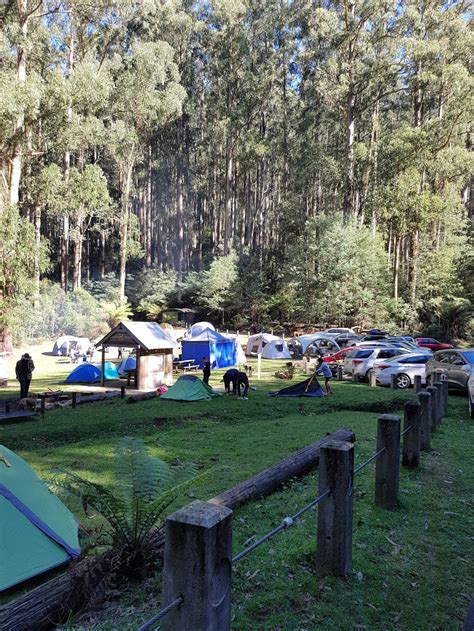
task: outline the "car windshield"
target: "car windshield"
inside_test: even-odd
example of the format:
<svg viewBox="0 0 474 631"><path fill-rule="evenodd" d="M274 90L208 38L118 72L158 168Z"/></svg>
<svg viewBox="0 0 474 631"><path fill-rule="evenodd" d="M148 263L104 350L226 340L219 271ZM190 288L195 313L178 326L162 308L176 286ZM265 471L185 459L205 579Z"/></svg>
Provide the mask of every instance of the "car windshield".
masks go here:
<svg viewBox="0 0 474 631"><path fill-rule="evenodd" d="M351 356L358 358L367 358L371 356L374 351L374 349L366 349L362 350L358 350L353 356L352 353L351 352Z"/></svg>
<svg viewBox="0 0 474 631"><path fill-rule="evenodd" d="M469 351L464 351L460 354L466 359L466 362L470 364L474 364L474 350L467 350Z"/></svg>

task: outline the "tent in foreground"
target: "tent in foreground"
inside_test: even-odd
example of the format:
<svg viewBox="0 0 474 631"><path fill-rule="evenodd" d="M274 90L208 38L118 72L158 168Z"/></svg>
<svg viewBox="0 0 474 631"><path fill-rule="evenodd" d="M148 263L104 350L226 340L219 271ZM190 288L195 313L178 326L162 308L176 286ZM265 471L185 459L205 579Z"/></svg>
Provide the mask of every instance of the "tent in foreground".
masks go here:
<svg viewBox="0 0 474 631"><path fill-rule="evenodd" d="M269 396L275 397L279 396L286 397L299 397L303 396L312 397L324 397L325 395L317 379L313 376L303 381L288 387L279 390L275 392L269 393Z"/></svg>
<svg viewBox="0 0 474 631"><path fill-rule="evenodd" d="M91 363L83 362L76 367L68 376L66 379L66 383L97 383L101 381L102 377L102 371Z"/></svg>
<svg viewBox="0 0 474 631"><path fill-rule="evenodd" d="M160 398L162 399L180 401L191 401L210 400L219 396L211 387L207 385L195 375L183 375L177 380L175 384L168 389Z"/></svg>
<svg viewBox="0 0 474 631"><path fill-rule="evenodd" d="M0 559L0 592L40 574L70 561L80 554L78 535L78 525L73 515L36 474L25 461L4 446L0 445Z"/></svg>

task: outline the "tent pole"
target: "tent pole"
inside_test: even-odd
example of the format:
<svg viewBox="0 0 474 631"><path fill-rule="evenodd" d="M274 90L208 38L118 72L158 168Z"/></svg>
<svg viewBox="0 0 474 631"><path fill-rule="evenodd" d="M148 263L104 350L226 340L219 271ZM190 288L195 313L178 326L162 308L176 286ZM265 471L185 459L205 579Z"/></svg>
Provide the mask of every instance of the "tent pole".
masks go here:
<svg viewBox="0 0 474 631"><path fill-rule="evenodd" d="M261 366L262 356L261 352L258 353L257 366L257 377L259 381L261 377Z"/></svg>

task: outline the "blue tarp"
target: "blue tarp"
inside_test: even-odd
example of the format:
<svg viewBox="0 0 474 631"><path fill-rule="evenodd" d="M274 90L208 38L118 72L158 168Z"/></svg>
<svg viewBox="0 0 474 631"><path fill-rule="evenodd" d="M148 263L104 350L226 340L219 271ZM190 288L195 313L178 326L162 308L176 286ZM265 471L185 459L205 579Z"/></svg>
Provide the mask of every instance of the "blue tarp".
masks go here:
<svg viewBox="0 0 474 631"><path fill-rule="evenodd" d="M212 368L223 368L237 365L237 354L236 341L212 330L205 330L198 337L182 340L182 360L194 360L202 369L203 365L203 357L210 361Z"/></svg>
<svg viewBox="0 0 474 631"><path fill-rule="evenodd" d="M66 379L66 383L93 383L100 382L102 377L102 371L95 366L89 363L84 362L80 364L70 373Z"/></svg>

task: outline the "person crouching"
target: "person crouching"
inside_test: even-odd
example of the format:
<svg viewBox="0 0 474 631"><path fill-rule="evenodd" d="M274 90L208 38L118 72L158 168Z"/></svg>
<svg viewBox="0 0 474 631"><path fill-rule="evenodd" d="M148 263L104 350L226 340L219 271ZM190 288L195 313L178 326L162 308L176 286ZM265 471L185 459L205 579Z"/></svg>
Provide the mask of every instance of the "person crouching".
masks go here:
<svg viewBox="0 0 474 631"><path fill-rule="evenodd" d="M248 377L246 372L238 372L237 379L238 395L240 399L248 400L249 382Z"/></svg>

